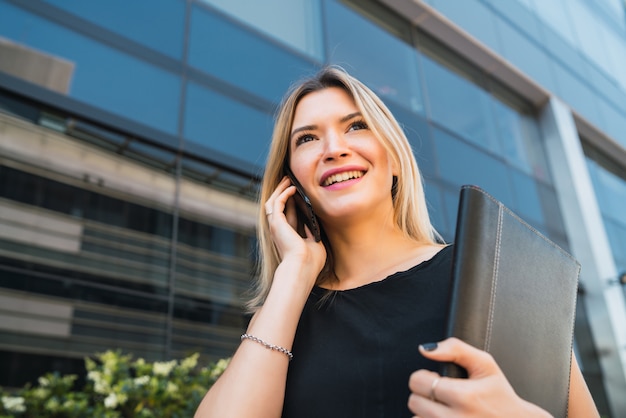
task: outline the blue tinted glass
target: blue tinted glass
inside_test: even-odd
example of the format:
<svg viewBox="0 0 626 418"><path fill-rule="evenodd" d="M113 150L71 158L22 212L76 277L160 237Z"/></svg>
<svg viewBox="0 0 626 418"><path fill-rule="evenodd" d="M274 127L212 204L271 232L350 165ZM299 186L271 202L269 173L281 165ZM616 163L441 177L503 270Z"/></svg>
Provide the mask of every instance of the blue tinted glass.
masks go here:
<svg viewBox="0 0 626 418"><path fill-rule="evenodd" d="M434 152L427 122L420 116L408 111L401 107L392 103L386 103L389 108L396 119L402 127L409 141L417 161L418 166L421 172L424 177L434 177L436 173L435 159Z"/></svg>
<svg viewBox="0 0 626 418"><path fill-rule="evenodd" d="M508 60L531 78L548 90L554 91L554 80L550 71L551 61L543 50L540 45L534 42L504 20L498 19L497 26L502 46L502 51L504 58Z"/></svg>
<svg viewBox="0 0 626 418"><path fill-rule="evenodd" d="M541 139L541 135L536 122L531 116L521 114L498 101L494 99L493 106L496 124L504 158L510 163L539 179L546 181L550 181L550 176Z"/></svg>
<svg viewBox="0 0 626 418"><path fill-rule="evenodd" d="M538 189L537 184L533 179L515 170L510 170L511 178L513 186L514 197L516 204L512 209L521 217L536 228L540 227L545 221L543 214L542 206Z"/></svg>
<svg viewBox="0 0 626 418"><path fill-rule="evenodd" d="M413 111L423 113L423 101L421 95L417 66L417 53L415 49L349 9L332 1L326 2L327 43L328 59L330 63L338 64L365 83L381 97L399 103Z"/></svg>
<svg viewBox="0 0 626 418"><path fill-rule="evenodd" d="M314 72L316 67L314 63L287 51L273 42L243 28L198 6L194 6L192 14L189 53L189 63L193 66L274 102L278 103L293 81Z"/></svg>
<svg viewBox="0 0 626 418"><path fill-rule="evenodd" d="M160 0L142 1L108 0L104 2L76 0L45 0L54 5L91 22L106 28L175 58L182 58L184 31L185 3L183 0Z"/></svg>
<svg viewBox="0 0 626 418"><path fill-rule="evenodd" d="M537 41L541 42L542 40L541 36L542 34L540 29L541 25L538 18L528 8L524 6L517 0L487 0L495 9L509 20L516 23L528 36L534 37ZM496 51L499 49L491 47Z"/></svg>
<svg viewBox="0 0 626 418"><path fill-rule="evenodd" d="M448 227L447 231L448 235L443 237L448 241L450 241L454 238L456 231L456 220L458 215L458 211L459 197L460 189L449 189L447 188L442 191L444 204L444 213Z"/></svg>
<svg viewBox="0 0 626 418"><path fill-rule="evenodd" d="M435 0L432 4L449 19L453 21L473 36L495 51L499 50L498 36L495 27L495 19L492 11L479 0L465 0L461 1L451 0ZM506 5L510 7L510 0ZM518 20L520 15L516 15ZM518 4L517 8L521 7Z"/></svg>
<svg viewBox="0 0 626 418"><path fill-rule="evenodd" d="M248 1L218 0L198 0L212 6L240 21L286 44L300 52L318 59L323 60L322 46L321 13L320 0L278 0Z"/></svg>
<svg viewBox="0 0 626 418"><path fill-rule="evenodd" d="M432 119L447 128L457 133L467 139L485 148L501 153L501 148L496 136L491 104L493 99L481 89L428 58L424 57L422 66L424 75L430 112Z"/></svg>
<svg viewBox="0 0 626 418"><path fill-rule="evenodd" d="M546 49L559 61L566 66L572 71L583 77L587 77L586 60L584 60L580 52L569 42L556 32L554 31L553 27L544 23L541 32L543 35ZM558 76L555 77L558 83Z"/></svg>
<svg viewBox="0 0 626 418"><path fill-rule="evenodd" d="M604 128L605 132L617 141L623 146L626 147L626 115L623 111L619 110L602 98L598 100L599 107L601 111L601 118L604 123Z"/></svg>
<svg viewBox="0 0 626 418"><path fill-rule="evenodd" d="M624 216L626 204L626 181L599 166L596 166L595 187L597 191L597 195L602 213L606 216L618 220L622 220L626 225L626 220Z"/></svg>
<svg viewBox="0 0 626 418"><path fill-rule="evenodd" d="M433 136L439 164L441 177L450 183L455 187L459 187L465 184L473 184L479 186L509 207L513 207L513 202L509 177L509 171L503 163L491 157L472 146L438 129L433 129Z"/></svg>
<svg viewBox="0 0 626 418"><path fill-rule="evenodd" d="M586 73L590 75L586 80L592 85L595 90L606 98L616 106L623 106L626 101L626 83L622 86L619 85L617 81L610 76L588 60L584 59L583 67L585 68Z"/></svg>
<svg viewBox="0 0 626 418"><path fill-rule="evenodd" d="M116 114L133 119L169 133L176 133L176 127L180 89L179 79L175 75L160 70L132 57L105 46L5 3L0 14L0 35L15 42L56 57L74 64L69 96Z"/></svg>
<svg viewBox="0 0 626 418"><path fill-rule="evenodd" d="M184 133L185 137L198 144L248 163L256 167L263 167L266 159L272 128L272 117L269 115L193 83L189 83L187 90L185 124Z"/></svg>
<svg viewBox="0 0 626 418"><path fill-rule="evenodd" d="M540 200L542 207L543 216L545 224L550 230L562 236L566 236L566 234L559 202L554 188L543 183L536 183L537 190L540 196Z"/></svg>
<svg viewBox="0 0 626 418"><path fill-rule="evenodd" d="M447 223L445 213L442 202L441 191L437 185L427 180L424 186L428 210L431 223L435 228L445 239L449 239L449 227Z"/></svg>
<svg viewBox="0 0 626 418"><path fill-rule="evenodd" d="M560 97L568 103L575 110L589 120L597 124L601 121L597 101L597 94L591 90L587 84L564 68L560 64L555 63L553 68L556 76L557 91Z"/></svg>

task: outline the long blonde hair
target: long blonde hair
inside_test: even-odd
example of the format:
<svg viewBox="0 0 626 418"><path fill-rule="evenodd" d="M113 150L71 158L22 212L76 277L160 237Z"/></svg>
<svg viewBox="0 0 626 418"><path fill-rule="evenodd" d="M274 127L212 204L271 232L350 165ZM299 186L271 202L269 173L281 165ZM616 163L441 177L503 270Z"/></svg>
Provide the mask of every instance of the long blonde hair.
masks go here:
<svg viewBox="0 0 626 418"><path fill-rule="evenodd" d="M394 221L407 237L421 244L436 244L442 239L431 224L427 209L422 179L410 145L402 129L390 111L375 93L340 67L330 66L322 69L316 75L293 86L283 100L276 115L276 119L261 189L258 224L259 266L258 277L253 296L248 305L252 312L262 305L270 289L275 271L281 260L270 235L264 204L269 198L285 174L283 168L289 156L289 140L296 108L300 100L308 94L331 87L340 87L351 96L369 128L382 143L396 167L399 167L399 175L394 180L393 195ZM317 279L318 284L333 278L334 265L331 248L324 238L328 256L325 266Z"/></svg>

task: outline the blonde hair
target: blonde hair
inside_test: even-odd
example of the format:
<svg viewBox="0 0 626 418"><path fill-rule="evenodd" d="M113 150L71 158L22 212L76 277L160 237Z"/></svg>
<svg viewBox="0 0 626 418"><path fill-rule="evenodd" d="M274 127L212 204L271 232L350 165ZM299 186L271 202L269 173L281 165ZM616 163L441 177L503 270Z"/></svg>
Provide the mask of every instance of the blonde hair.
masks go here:
<svg viewBox="0 0 626 418"><path fill-rule="evenodd" d="M394 165L399 168L399 174L395 180L393 189L394 221L407 237L421 244L437 244L441 237L431 224L427 209L422 179L410 145L402 129L388 108L375 93L340 67L330 66L322 69L316 75L293 86L283 100L278 110L261 189L258 225L259 264L258 277L253 296L248 305L251 311L258 309L263 303L270 289L275 271L280 261L279 255L271 238L264 205L285 174L283 168L289 156L289 140L296 108L300 100L307 94L332 87L341 88L351 96L369 128L381 142L389 154ZM317 285L334 277L334 264L329 243L323 238L328 256L325 266L318 277Z"/></svg>

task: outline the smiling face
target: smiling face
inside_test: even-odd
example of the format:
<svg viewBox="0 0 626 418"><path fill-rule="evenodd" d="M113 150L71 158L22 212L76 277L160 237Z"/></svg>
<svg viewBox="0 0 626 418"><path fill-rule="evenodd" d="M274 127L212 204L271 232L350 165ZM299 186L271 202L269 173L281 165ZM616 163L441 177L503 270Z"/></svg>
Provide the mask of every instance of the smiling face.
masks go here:
<svg viewBox="0 0 626 418"><path fill-rule="evenodd" d="M329 87L308 94L301 99L296 108L289 143L290 167L311 200L317 214L324 220L335 218L356 219L355 215L362 213L370 216L379 211L387 214L392 208L391 190L392 184L392 177L396 174L386 150L378 138L373 134L350 95L343 89L336 87Z"/></svg>

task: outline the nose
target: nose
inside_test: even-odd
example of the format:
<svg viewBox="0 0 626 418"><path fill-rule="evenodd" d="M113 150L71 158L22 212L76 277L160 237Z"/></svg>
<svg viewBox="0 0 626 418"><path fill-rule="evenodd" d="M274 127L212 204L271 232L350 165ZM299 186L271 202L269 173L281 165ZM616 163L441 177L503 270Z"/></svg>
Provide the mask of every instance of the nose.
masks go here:
<svg viewBox="0 0 626 418"><path fill-rule="evenodd" d="M325 161L332 161L350 155L351 150L350 149L349 144L344 136L341 132L331 131L333 132L328 132L326 136L324 158Z"/></svg>

